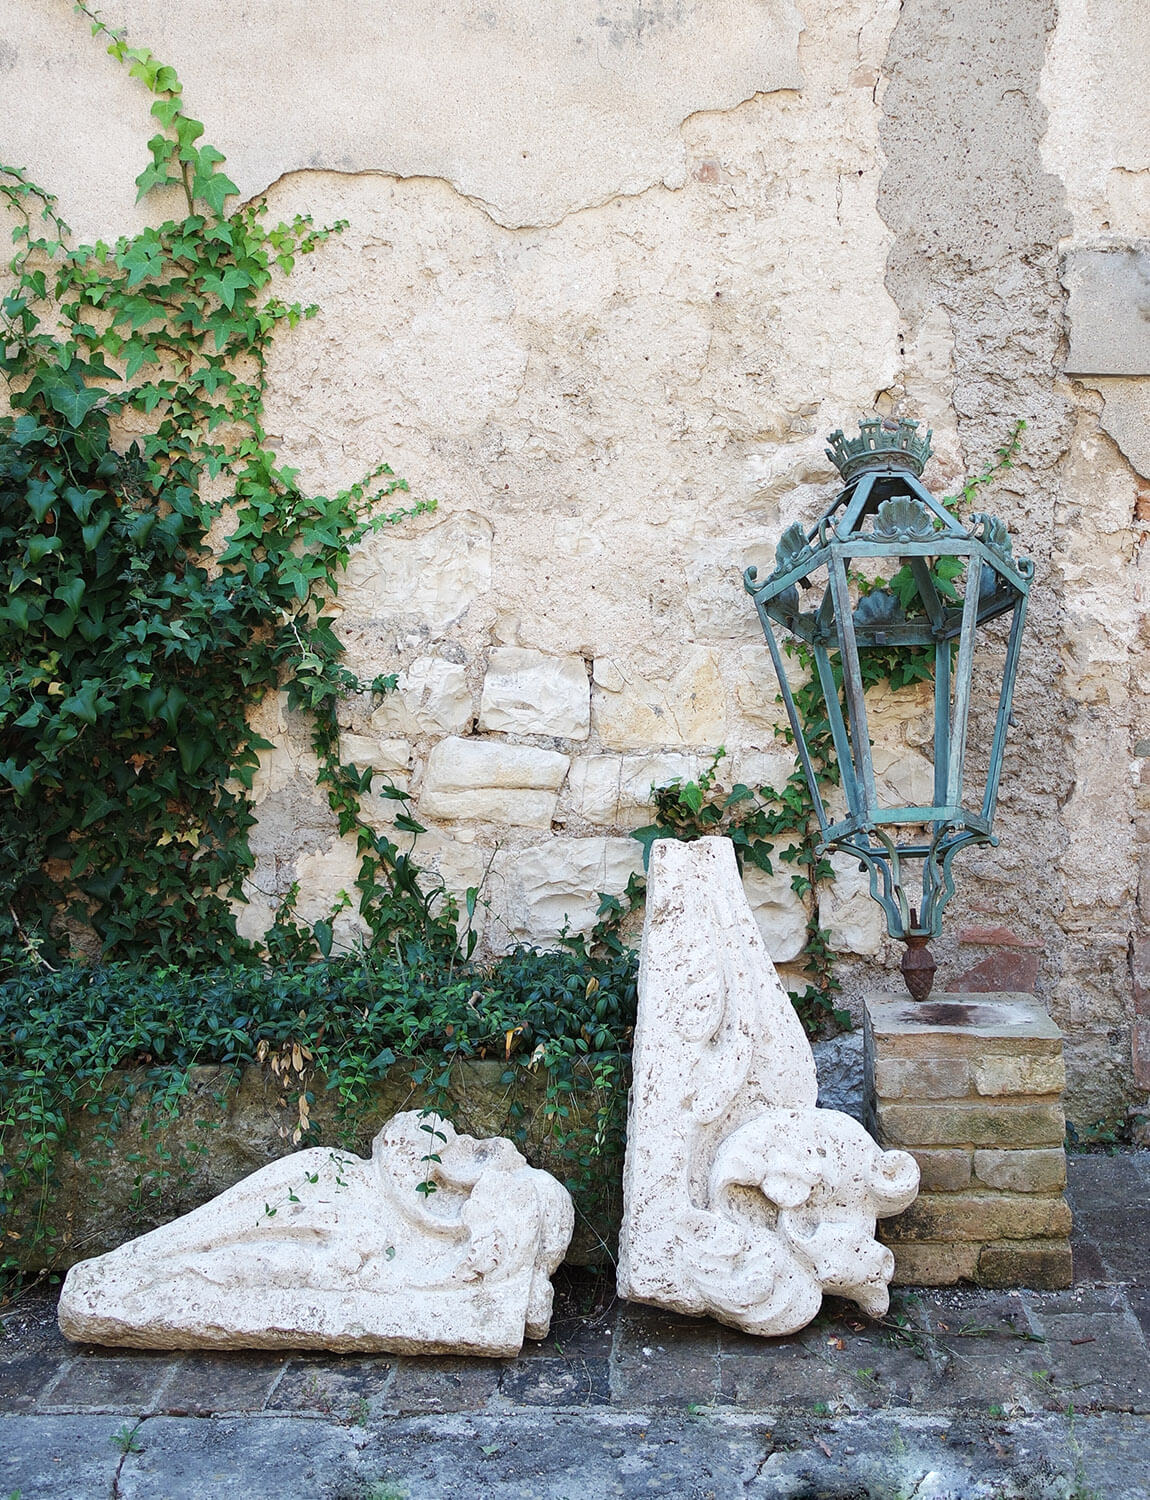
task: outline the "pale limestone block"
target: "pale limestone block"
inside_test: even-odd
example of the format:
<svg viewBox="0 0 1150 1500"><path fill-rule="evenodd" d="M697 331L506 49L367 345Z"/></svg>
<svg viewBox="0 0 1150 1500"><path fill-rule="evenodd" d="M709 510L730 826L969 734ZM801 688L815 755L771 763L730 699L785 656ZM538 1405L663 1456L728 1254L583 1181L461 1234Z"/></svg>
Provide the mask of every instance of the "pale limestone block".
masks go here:
<svg viewBox="0 0 1150 1500"><path fill-rule="evenodd" d="M872 750L872 764L874 769L879 806L887 808L897 807L932 806L934 799L934 765L925 757L901 746L890 748L876 744Z"/></svg>
<svg viewBox="0 0 1150 1500"><path fill-rule="evenodd" d="M989 1056L975 1060L972 1064L974 1084L978 1094L986 1096L1038 1094L1060 1094L1066 1085L1066 1070L1062 1056L1001 1057Z"/></svg>
<svg viewBox="0 0 1150 1500"><path fill-rule="evenodd" d="M370 931L357 911L358 897L355 882L360 872L361 860L354 844L349 840L334 837L326 847L302 854L295 861L295 877L300 889L294 913L300 922L309 926L320 920L328 920L339 907L333 925L333 952L351 952Z"/></svg>
<svg viewBox="0 0 1150 1500"><path fill-rule="evenodd" d="M484 730L585 739L590 731L589 681L582 656L555 656L537 651L510 646L493 649L489 655L480 708L479 727Z"/></svg>
<svg viewBox="0 0 1150 1500"><path fill-rule="evenodd" d="M733 783L740 783L754 790L761 788L782 789L796 768L796 760L792 751L784 749L774 750L744 750L736 755L733 766L728 778Z"/></svg>
<svg viewBox="0 0 1150 1500"><path fill-rule="evenodd" d="M993 1189L1017 1193L1054 1193L1063 1191L1066 1184L1066 1156L1063 1148L1029 1150L1027 1149L978 1149L974 1153L974 1172L978 1181Z"/></svg>
<svg viewBox="0 0 1150 1500"><path fill-rule="evenodd" d="M918 682L893 690L887 681L869 689L865 695L868 729L872 739L885 745L896 745L901 741L914 745L921 745L933 739L933 685L929 682Z"/></svg>
<svg viewBox="0 0 1150 1500"><path fill-rule="evenodd" d="M609 657L596 657L593 663L592 680L595 685L609 692L621 692L625 685L625 680L619 668L613 659Z"/></svg>
<svg viewBox="0 0 1150 1500"><path fill-rule="evenodd" d="M553 944L562 930L588 931L597 919L600 892L618 896L625 890L631 875L643 873L642 848L637 841L627 838L556 838L546 843L497 854L492 866L491 929L503 931L509 941L542 945Z"/></svg>
<svg viewBox="0 0 1150 1500"><path fill-rule="evenodd" d="M359 735L344 731L340 734L339 751L341 763L354 765L361 770L369 767L388 776L405 776L411 767L412 749L410 742L402 739L377 739L371 736Z"/></svg>
<svg viewBox="0 0 1150 1500"><path fill-rule="evenodd" d="M353 616L375 619L399 616L421 616L433 634L441 634L464 615L471 604L490 590L493 525L484 516L462 511L430 529L406 536L387 529L365 539L352 553L339 584L338 602L346 618Z"/></svg>
<svg viewBox="0 0 1150 1500"><path fill-rule="evenodd" d="M395 691L386 695L371 717L372 728L385 736L456 733L466 730L472 717L473 705L465 668L460 665L432 655L418 658L398 676Z"/></svg>
<svg viewBox="0 0 1150 1500"><path fill-rule="evenodd" d="M792 886L793 866L776 861L775 873L768 875L747 861L743 873L743 886L753 915L771 960L776 963L790 962L799 957L805 946L807 931L807 910L802 898L795 893Z"/></svg>
<svg viewBox="0 0 1150 1500"><path fill-rule="evenodd" d="M899 1212L915 1198L919 1170L908 1154L882 1152L857 1121L834 1111L816 1109L817 1083L812 1051L769 959L740 883L731 843L709 837L691 844L661 840L652 851L640 971L618 1270L619 1295L693 1315L706 1313L749 1332L766 1335L792 1332L812 1319L826 1290L852 1299L872 1315L886 1311L894 1257L874 1239L875 1216Z"/></svg>
<svg viewBox="0 0 1150 1500"><path fill-rule="evenodd" d="M573 813L595 826L612 826L618 821L620 780L622 757L615 755L576 757L572 761L565 791L565 801Z"/></svg>
<svg viewBox="0 0 1150 1500"><path fill-rule="evenodd" d="M557 752L493 741L450 738L439 741L430 752L419 801L420 814L440 820L474 820L523 826L550 827L559 789L567 773L570 758Z"/></svg>
<svg viewBox="0 0 1150 1500"><path fill-rule="evenodd" d="M620 771L618 808L620 821L626 822L638 815L651 813L654 808L654 791L677 780L683 783L694 778L699 771L699 758L693 755L673 752L659 752L646 755L628 755L623 757Z"/></svg>
<svg viewBox="0 0 1150 1500"><path fill-rule="evenodd" d="M830 854L830 862L834 870L834 879L820 887L818 898L819 925L827 931L829 945L832 951L872 956L880 952L885 926L882 908L870 897L868 873L860 871L858 859L841 852Z"/></svg>
<svg viewBox="0 0 1150 1500"><path fill-rule="evenodd" d="M738 653L734 687L734 698L740 717L755 728L772 734L788 722L768 647L764 641L761 645L747 646ZM795 660L784 656L784 665L792 691L802 685L805 677Z"/></svg>
<svg viewBox="0 0 1150 1500"><path fill-rule="evenodd" d="M725 738L725 691L717 657L705 648L691 649L684 664L668 677L645 676L633 669L623 670L624 686L620 692L597 690L592 694L592 718L602 744L607 748L628 749L680 744L718 745Z"/></svg>
<svg viewBox="0 0 1150 1500"><path fill-rule="evenodd" d="M505 1357L518 1353L524 1337L545 1338L553 1305L550 1277L566 1252L575 1223L571 1196L550 1174L530 1167L509 1140L458 1136L449 1122L413 1111L394 1116L375 1138L370 1161L325 1146L302 1151L265 1166L202 1207L105 1255L75 1265L66 1278L58 1313L61 1330L73 1341L147 1348L305 1348L421 1354L458 1353ZM425 1179L436 1184L426 1196L415 1189Z"/></svg>
<svg viewBox="0 0 1150 1500"><path fill-rule="evenodd" d="M245 901L233 899L230 904L235 920L237 935L251 942L261 943L274 920L276 905L267 895L250 881L244 881L243 886Z"/></svg>

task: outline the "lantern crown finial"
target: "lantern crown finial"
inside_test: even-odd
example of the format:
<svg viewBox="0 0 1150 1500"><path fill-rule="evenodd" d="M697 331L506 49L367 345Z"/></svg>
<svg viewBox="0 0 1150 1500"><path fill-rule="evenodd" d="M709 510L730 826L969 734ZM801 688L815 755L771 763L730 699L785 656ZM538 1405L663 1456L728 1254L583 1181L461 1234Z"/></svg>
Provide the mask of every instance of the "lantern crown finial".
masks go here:
<svg viewBox="0 0 1150 1500"><path fill-rule="evenodd" d="M880 469L897 469L912 472L916 477L920 476L931 453L932 429L923 436L918 435L919 422L908 418L860 419L860 430L858 438L847 438L840 428L830 435L827 455L848 483L864 472Z"/></svg>

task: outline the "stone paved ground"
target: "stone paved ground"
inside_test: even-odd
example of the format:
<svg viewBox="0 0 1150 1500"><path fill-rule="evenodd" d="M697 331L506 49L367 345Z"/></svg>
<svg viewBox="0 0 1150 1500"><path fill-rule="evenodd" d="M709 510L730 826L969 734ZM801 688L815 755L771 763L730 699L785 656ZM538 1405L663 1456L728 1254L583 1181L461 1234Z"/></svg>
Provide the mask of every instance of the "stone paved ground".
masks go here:
<svg viewBox="0 0 1150 1500"><path fill-rule="evenodd" d="M1148 1500L1150 1487L1150 1152L1071 1157L1070 1195L1075 1217L1075 1285L1061 1293L895 1290L889 1316L876 1325L834 1300L802 1334L769 1341L613 1300L608 1284L575 1272L563 1279L551 1336L513 1360L149 1354L69 1345L57 1333L51 1296L30 1292L0 1315L0 1500L198 1500L232 1495L327 1500L597 1500L597 1496L788 1496L834 1500Z"/></svg>

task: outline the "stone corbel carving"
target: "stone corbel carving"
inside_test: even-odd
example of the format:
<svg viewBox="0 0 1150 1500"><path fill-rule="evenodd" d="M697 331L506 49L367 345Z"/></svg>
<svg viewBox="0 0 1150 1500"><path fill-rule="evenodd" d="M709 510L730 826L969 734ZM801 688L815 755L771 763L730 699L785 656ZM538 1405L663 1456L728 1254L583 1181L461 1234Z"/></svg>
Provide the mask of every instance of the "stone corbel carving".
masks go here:
<svg viewBox="0 0 1150 1500"><path fill-rule="evenodd" d="M302 1151L265 1166L198 1210L70 1270L59 1303L60 1327L69 1339L150 1348L300 1348L509 1356L519 1352L524 1336L543 1339L549 1330L552 1302L551 1275L565 1254L575 1224L571 1196L550 1174L530 1167L509 1140L460 1137L446 1121L409 1111L395 1116L375 1138L370 1161L324 1146ZM430 1193L416 1191L425 1179L436 1186Z"/></svg>
<svg viewBox="0 0 1150 1500"><path fill-rule="evenodd" d="M809 1043L775 972L745 898L730 841L712 838L686 844L668 840L653 845L641 961L618 1274L619 1295L694 1315L704 1313L755 1334L783 1334L804 1326L818 1310L824 1291L850 1298L872 1316L887 1310L894 1256L874 1239L875 1217L899 1212L917 1196L918 1167L907 1153L882 1151L858 1123L840 1112L816 1109L817 1079Z"/></svg>

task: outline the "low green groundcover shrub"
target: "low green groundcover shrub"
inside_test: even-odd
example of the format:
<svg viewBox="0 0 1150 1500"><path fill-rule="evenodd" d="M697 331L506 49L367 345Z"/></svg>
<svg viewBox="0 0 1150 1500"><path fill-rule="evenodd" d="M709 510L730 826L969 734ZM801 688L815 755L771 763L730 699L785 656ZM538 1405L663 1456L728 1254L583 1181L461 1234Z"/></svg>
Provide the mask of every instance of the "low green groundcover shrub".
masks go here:
<svg viewBox="0 0 1150 1500"><path fill-rule="evenodd" d="M299 1144L317 1144L320 1130L310 1116L316 1088L334 1099L335 1132L343 1145L353 1137L362 1111L390 1068L405 1063L426 1104L443 1112L457 1062L484 1057L502 1064L512 1134L526 1135L515 1093L543 1078L550 1155L563 1164L579 1210L592 1213L602 1195L607 1159L622 1154L630 1044L636 1004L636 955L624 948L595 956L578 939L556 952L519 949L487 965L453 963L411 944L387 960L371 954L280 966L239 966L189 973L178 968L121 964L50 971L29 967L0 981L0 1272L37 1262L50 1267L62 1231L51 1210L58 1164L73 1142L77 1118L96 1117L97 1139L107 1147L130 1109L145 1106L160 1127L177 1113L193 1068L219 1064L236 1085L246 1067L261 1064L299 1086Z"/></svg>

